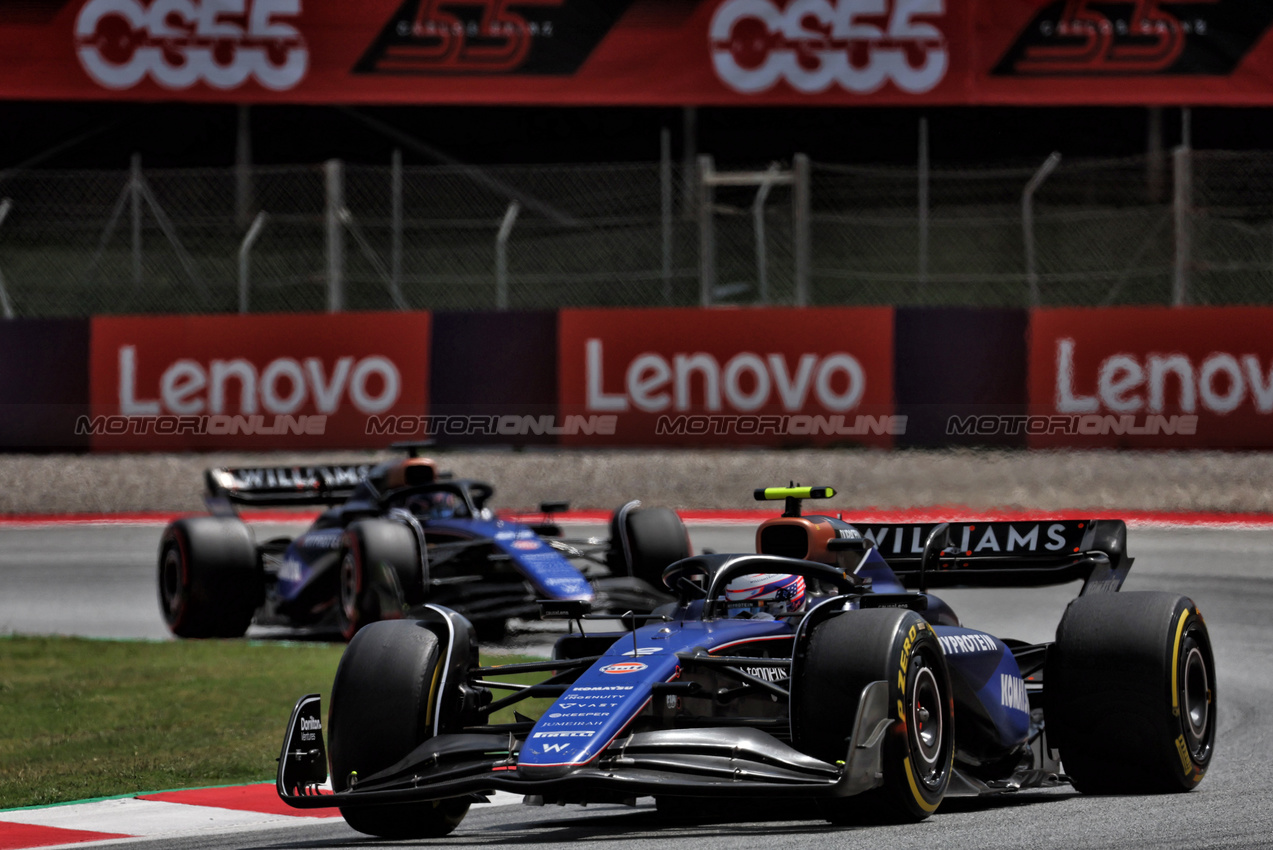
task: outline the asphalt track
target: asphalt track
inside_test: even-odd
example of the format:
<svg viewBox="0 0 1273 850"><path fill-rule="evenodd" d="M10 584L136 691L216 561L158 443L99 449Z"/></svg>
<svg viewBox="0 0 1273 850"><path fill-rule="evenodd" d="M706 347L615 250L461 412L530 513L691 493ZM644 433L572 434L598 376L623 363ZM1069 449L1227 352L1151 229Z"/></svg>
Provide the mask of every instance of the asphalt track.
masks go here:
<svg viewBox="0 0 1273 850"><path fill-rule="evenodd" d="M785 850L810 846L890 848L940 847L944 850L985 850L989 848L1268 848L1273 844L1273 664L1273 529L1135 529L1129 535L1129 551L1138 559L1124 590L1162 590L1191 595L1206 617L1217 653L1219 744L1210 774L1194 793L1156 797L1087 798L1062 788L986 799L949 801L924 824L902 827L833 828L788 802L754 803L734 811L704 811L704 820L688 825L661 823L647 798L635 808L615 806L530 808L518 805L475 806L456 834L435 845L481 848L499 845L525 850L548 850L573 841L578 849L636 850L649 841L696 850ZM0 632L75 634L119 638L165 638L154 590L154 558L159 529L154 525L0 528ZM1035 591L953 591L943 594L969 625L1028 640L1047 640L1075 587ZM249 833L110 842L112 846L221 850L225 848L311 848L387 846L361 837L338 820ZM752 528L697 526L690 530L696 546L726 551L751 549ZM521 639L540 643L548 636L531 634Z"/></svg>

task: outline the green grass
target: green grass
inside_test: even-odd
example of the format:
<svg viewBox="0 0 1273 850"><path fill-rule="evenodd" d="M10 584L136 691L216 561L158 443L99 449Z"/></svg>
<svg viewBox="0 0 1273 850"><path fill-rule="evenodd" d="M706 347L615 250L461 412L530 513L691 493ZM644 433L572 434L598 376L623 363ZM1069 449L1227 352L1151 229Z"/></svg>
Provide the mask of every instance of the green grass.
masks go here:
<svg viewBox="0 0 1273 850"><path fill-rule="evenodd" d="M242 642L238 641L122 642L50 637L9 637L0 639L0 809L174 788L213 786L272 780L289 713L299 695L319 692L330 707L330 688L344 645ZM498 658L498 664L522 659Z"/></svg>

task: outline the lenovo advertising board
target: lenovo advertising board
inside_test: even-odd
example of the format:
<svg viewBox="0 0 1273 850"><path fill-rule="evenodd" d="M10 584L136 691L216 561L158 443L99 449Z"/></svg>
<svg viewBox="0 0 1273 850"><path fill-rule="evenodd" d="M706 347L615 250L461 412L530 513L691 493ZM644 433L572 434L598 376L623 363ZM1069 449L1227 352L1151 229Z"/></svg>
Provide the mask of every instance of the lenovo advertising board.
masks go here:
<svg viewBox="0 0 1273 850"><path fill-rule="evenodd" d="M27 0L0 4L0 97L30 99L133 99L254 103L780 105L1166 104L1265 105L1273 102L1273 50L1269 36L1273 5L1265 0L736 0L363 0L353 4L307 0Z"/></svg>
<svg viewBox="0 0 1273 850"><path fill-rule="evenodd" d="M561 442L566 445L718 446L851 445L890 446L905 432L905 417L895 415L893 399L893 309L885 308L768 309L702 309L569 310L559 313L558 347Z"/></svg>
<svg viewBox="0 0 1273 850"><path fill-rule="evenodd" d="M1029 373L1030 415L976 424L977 428L1014 428L1027 434L1030 447L1273 448L1273 307L1044 309L1032 314Z"/></svg>
<svg viewBox="0 0 1273 850"><path fill-rule="evenodd" d="M123 450L380 448L399 438L386 430L385 422L427 415L430 316L426 313L348 313L97 318L92 321L90 376L91 410L79 423L95 450Z"/></svg>

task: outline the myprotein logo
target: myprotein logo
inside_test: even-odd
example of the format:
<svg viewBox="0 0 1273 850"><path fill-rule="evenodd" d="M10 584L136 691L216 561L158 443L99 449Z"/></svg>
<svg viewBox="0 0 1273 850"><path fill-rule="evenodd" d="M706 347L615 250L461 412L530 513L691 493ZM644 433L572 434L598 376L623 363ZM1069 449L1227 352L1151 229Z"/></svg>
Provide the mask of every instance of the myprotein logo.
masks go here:
<svg viewBox="0 0 1273 850"><path fill-rule="evenodd" d="M834 352L824 355L805 353L792 359L783 354L742 351L723 361L706 352L678 352L667 356L652 352L640 354L624 366L622 386L607 386L604 342L594 338L585 342L586 406L589 411L616 412L635 410L651 413L694 410L752 412L777 403L784 411L799 412L812 403L828 411L843 412L856 408L867 388L867 375L857 358L846 352Z"/></svg>
<svg viewBox="0 0 1273 850"><path fill-rule="evenodd" d="M1171 410L1189 414L1202 411L1225 416L1247 405L1259 414L1273 413L1273 359L1265 361L1257 353L1216 351L1200 358L1177 352L1117 353L1102 359L1094 374L1076 374L1076 341L1070 337L1056 340L1055 357L1055 409L1062 413L1088 414L1102 412L1125 414L1147 413L1158 414Z"/></svg>
<svg viewBox="0 0 1273 850"><path fill-rule="evenodd" d="M776 0L727 0L718 7L709 26L713 65L719 78L732 89L749 95L767 91L783 80L801 93L816 94L836 86L853 93L872 93L891 81L904 92L916 94L930 91L942 81L949 67L949 53L943 32L934 24L945 15L945 0L793 0L781 6Z"/></svg>
<svg viewBox="0 0 1273 850"><path fill-rule="evenodd" d="M76 53L84 69L99 85L116 90L132 88L148 76L165 89L185 90L201 82L218 89L235 89L252 80L271 90L289 90L300 83L308 70L309 56L307 44L296 24L301 12L301 0L155 0L147 5L135 0L90 0L81 9L75 23Z"/></svg>
<svg viewBox="0 0 1273 850"><path fill-rule="evenodd" d="M293 414L309 404L321 414L334 414L347 404L363 414L379 414L393 407L402 392L402 377L396 365L385 356L339 357L329 367L319 358L278 357L260 365L245 358L212 359L206 362L182 357L164 366L157 385L140 386L137 376L140 366L136 346L125 345L118 348L118 410L125 417L165 414Z"/></svg>

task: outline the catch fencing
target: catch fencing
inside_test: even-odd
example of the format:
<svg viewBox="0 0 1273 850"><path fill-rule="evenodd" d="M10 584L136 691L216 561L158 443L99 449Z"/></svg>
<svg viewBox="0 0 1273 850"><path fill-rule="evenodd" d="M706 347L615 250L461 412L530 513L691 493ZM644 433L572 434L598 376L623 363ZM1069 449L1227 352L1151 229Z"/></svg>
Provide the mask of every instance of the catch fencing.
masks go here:
<svg viewBox="0 0 1273 850"><path fill-rule="evenodd" d="M500 166L349 165L337 162L308 166L176 170L133 168L113 171L27 171L0 173L0 314L30 317L118 314L402 309L467 310L732 304L1023 306L1147 304L1244 304L1273 302L1273 154L1178 150L1160 156L1094 161L1062 158L992 167L881 167L808 162L721 167L706 156L688 167L680 163Z"/></svg>

